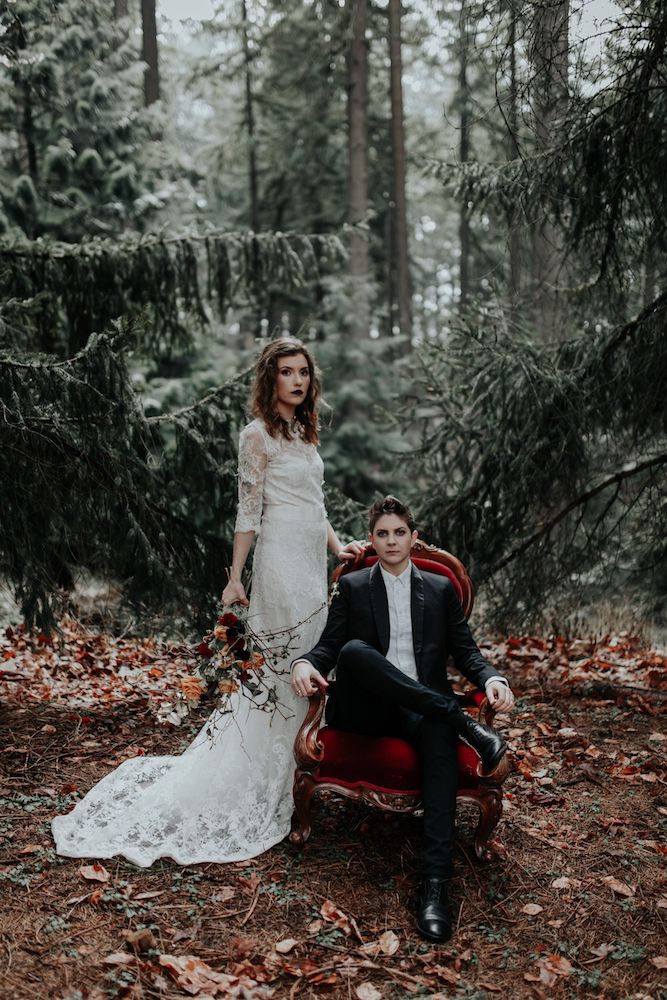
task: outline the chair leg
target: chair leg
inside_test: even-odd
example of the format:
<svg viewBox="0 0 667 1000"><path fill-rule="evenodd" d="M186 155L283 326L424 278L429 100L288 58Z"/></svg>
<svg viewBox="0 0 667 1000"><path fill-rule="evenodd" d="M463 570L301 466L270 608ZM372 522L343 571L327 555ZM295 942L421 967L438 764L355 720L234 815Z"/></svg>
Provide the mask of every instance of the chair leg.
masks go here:
<svg viewBox="0 0 667 1000"><path fill-rule="evenodd" d="M312 799L317 785L310 773L297 769L295 775L293 787L293 796L295 809L292 818L292 830L289 837L290 842L298 846L303 846L309 838L311 831L311 815Z"/></svg>
<svg viewBox="0 0 667 1000"><path fill-rule="evenodd" d="M502 790L492 787L488 787L481 790L478 799L480 814L474 840L476 857L481 861L487 860L489 856L488 841L495 830L502 815Z"/></svg>

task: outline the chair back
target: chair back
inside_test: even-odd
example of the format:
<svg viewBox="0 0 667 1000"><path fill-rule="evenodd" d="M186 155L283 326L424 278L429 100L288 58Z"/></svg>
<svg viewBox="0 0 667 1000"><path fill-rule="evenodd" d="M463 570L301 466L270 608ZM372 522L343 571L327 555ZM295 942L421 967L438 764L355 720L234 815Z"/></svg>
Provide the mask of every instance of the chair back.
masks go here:
<svg viewBox="0 0 667 1000"><path fill-rule="evenodd" d="M454 586L466 618L470 615L474 602L474 588L465 568L461 561L445 550L417 539L411 549L410 559L420 570L448 577ZM337 581L341 576L372 565L378 561L378 557L373 546L369 543L362 554L353 562L343 563L336 568L332 577L333 582Z"/></svg>

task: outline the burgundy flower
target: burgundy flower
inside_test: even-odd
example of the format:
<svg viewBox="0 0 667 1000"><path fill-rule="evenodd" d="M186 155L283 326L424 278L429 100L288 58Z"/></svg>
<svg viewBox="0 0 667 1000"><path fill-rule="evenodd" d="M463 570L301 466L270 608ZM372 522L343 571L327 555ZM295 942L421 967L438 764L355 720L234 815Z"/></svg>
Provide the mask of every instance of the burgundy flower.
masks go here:
<svg viewBox="0 0 667 1000"><path fill-rule="evenodd" d="M227 612L218 617L218 622L225 626L229 626L236 625L238 621L238 617L231 612Z"/></svg>
<svg viewBox="0 0 667 1000"><path fill-rule="evenodd" d="M213 652L210 648L206 642L201 642L196 648L197 653L201 656L205 658L209 659L213 656Z"/></svg>

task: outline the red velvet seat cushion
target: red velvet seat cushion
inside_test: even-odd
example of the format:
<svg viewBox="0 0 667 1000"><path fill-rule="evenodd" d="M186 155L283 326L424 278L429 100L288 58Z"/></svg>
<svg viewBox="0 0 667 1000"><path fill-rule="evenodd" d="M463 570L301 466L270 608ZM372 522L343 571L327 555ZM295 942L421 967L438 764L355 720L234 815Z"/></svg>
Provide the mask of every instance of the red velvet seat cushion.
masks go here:
<svg viewBox="0 0 667 1000"><path fill-rule="evenodd" d="M454 586L458 596L459 602L463 603L463 593L461 585L453 570L437 561L426 558L418 557L412 557L412 562L421 570L439 575L445 576L450 579ZM371 566L378 561L378 557L374 555L364 557L359 566L354 568L359 568Z"/></svg>
<svg viewBox="0 0 667 1000"><path fill-rule="evenodd" d="M324 759L312 776L319 782L332 782L351 788L363 786L378 790L407 794L419 794L421 790L421 769L417 753L409 743L397 737L373 737L342 731L326 725L318 734L325 747ZM475 788L478 783L477 770L478 758L476 753L465 744L458 742L459 788Z"/></svg>

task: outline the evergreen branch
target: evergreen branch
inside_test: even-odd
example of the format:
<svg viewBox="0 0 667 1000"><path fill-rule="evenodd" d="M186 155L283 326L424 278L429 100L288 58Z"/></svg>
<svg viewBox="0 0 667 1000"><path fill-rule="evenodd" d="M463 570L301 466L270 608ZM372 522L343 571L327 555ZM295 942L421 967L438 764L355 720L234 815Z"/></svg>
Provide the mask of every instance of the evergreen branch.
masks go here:
<svg viewBox="0 0 667 1000"><path fill-rule="evenodd" d="M650 469L667 464L667 452L636 463L617 472L600 483L572 500L555 515L540 526L534 533L513 549L505 557L490 568L486 575L490 578L550 533L554 527L570 514L575 509L585 507L590 500L611 486L622 484L624 481Z"/></svg>
<svg viewBox="0 0 667 1000"><path fill-rule="evenodd" d="M183 246L208 242L227 242L237 246L250 238L267 245L278 240L290 241L298 240L315 244L330 244L336 240L341 253L345 254L342 238L350 228L358 228L360 224L351 225L347 223L335 232L307 234L291 231L211 230L204 233L187 233L171 235L146 234L141 236L125 235L114 239L93 237L79 243L71 244L60 241L20 242L0 244L0 259L18 257L27 258L40 257L48 259L61 259L80 256L93 256L107 252L119 255L140 252L144 249L163 246Z"/></svg>
<svg viewBox="0 0 667 1000"><path fill-rule="evenodd" d="M147 417L146 422L152 425L158 425L175 421L187 414L195 412L198 408L205 405L215 399L224 395L231 388L246 381L254 369L254 366L249 366L229 379L221 386L213 390L205 396L195 402L170 413Z"/></svg>

